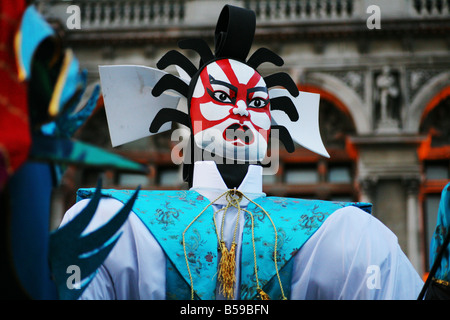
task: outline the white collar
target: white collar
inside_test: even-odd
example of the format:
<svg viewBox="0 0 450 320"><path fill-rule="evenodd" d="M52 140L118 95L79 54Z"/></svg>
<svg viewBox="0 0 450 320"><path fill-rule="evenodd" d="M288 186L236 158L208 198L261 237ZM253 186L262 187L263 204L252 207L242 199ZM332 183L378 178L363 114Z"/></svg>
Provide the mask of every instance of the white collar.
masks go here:
<svg viewBox="0 0 450 320"><path fill-rule="evenodd" d="M198 161L194 163L193 180L193 184L191 189L196 191L210 200L213 201L223 193L229 189L226 185L221 176L214 161ZM250 165L247 173L237 190L242 191L249 199L254 199L265 195L262 191L262 166ZM214 203L219 204L227 204L224 196ZM241 202L242 205L246 205L249 201L244 198Z"/></svg>

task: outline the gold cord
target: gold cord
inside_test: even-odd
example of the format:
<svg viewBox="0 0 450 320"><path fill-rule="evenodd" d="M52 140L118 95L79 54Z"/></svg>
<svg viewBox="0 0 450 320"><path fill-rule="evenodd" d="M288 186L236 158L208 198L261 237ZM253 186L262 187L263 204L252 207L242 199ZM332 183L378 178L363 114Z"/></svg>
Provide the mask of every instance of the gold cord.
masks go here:
<svg viewBox="0 0 450 320"><path fill-rule="evenodd" d="M242 198L242 194L236 192L236 189L232 190L229 190L226 194L227 205L223 208L217 211L214 216L214 221L219 245L219 249L221 253L221 257L217 274L220 285L219 290L227 299L234 299L234 289L236 281L235 271L236 269L236 237L240 216L241 210L239 203ZM230 250L226 246L225 242L223 239L223 233L226 213L231 206L237 208L238 212L237 218L234 230L233 238ZM216 216L220 211L224 211L222 219L220 238L216 222Z"/></svg>
<svg viewBox="0 0 450 320"><path fill-rule="evenodd" d="M182 240L184 253L185 259L186 264L190 280L191 286L191 300L194 300L194 289L192 275L190 270L189 263L186 251L185 238L185 234L187 231L196 220L214 203L227 193L229 191L226 191L218 197L213 201L208 204L189 224L185 229L182 234Z"/></svg>
<svg viewBox="0 0 450 320"><path fill-rule="evenodd" d="M233 298L235 278L235 252L236 244L235 239L241 210L240 203L243 197L261 209L269 219L273 227L275 235L274 256L274 263L283 301L286 300L277 264L277 246L278 236L275 224L268 213L260 205L256 203L241 192L235 189L228 190L207 205L191 222L186 228L182 235L183 247L186 264L188 270L191 286L191 300L194 300L194 290L193 281L186 252L185 239L185 234L194 222L205 212L207 208L213 204L225 195L228 203L225 207L217 211L214 216L214 221L219 244L219 249L222 253L221 261L219 265L219 272L218 277L221 282L221 290L227 298ZM238 210L238 215L233 237L233 243L229 252L223 240L223 230L226 212L231 205ZM254 236L254 218L252 213L245 209L241 209L250 215L252 223L252 239L254 262L257 291L263 301L271 298L260 288L258 273L255 243ZM222 221L220 237L218 232L215 218L217 213L224 210Z"/></svg>
<svg viewBox="0 0 450 320"><path fill-rule="evenodd" d="M259 281L257 264L256 251L254 237L254 219L253 215L250 211L246 210L245 210L250 216L251 218L252 226L251 230L252 234L252 243L253 249L254 265L254 269L256 281L257 291L258 293L263 290L260 287Z"/></svg>
<svg viewBox="0 0 450 320"><path fill-rule="evenodd" d="M450 282L444 280L438 279L433 277L432 280L437 283L447 287L450 287Z"/></svg>
<svg viewBox="0 0 450 320"><path fill-rule="evenodd" d="M275 225L272 220L269 214L259 205L244 195L245 198L260 208L270 220L274 229L275 236L274 255L274 263L277 276L279 283L282 296L282 300L287 300L286 296L285 296L281 280L279 273L277 262L277 243L278 237ZM266 293L260 288L257 267L257 262L255 245L254 236L254 219L253 215L249 210L242 209L250 215L252 223L252 238L253 250L254 260L255 274L257 289L257 291L260 296L262 300L268 300L270 299L267 293Z"/></svg>

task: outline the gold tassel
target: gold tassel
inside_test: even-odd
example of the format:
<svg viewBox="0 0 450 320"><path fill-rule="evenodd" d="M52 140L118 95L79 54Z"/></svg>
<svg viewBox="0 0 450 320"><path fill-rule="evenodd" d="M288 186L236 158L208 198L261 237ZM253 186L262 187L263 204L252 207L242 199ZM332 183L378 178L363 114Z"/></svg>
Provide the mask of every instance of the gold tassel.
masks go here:
<svg viewBox="0 0 450 320"><path fill-rule="evenodd" d="M224 241L220 241L220 246L221 254L222 254L219 265L218 278L221 284L221 293L228 299L234 299L234 287L236 280L235 271L236 263L235 259L236 249L236 243L233 242L229 252L226 246Z"/></svg>
<svg viewBox="0 0 450 320"><path fill-rule="evenodd" d="M263 300L271 300L268 294L266 293L261 289L257 289L257 291L262 301Z"/></svg>

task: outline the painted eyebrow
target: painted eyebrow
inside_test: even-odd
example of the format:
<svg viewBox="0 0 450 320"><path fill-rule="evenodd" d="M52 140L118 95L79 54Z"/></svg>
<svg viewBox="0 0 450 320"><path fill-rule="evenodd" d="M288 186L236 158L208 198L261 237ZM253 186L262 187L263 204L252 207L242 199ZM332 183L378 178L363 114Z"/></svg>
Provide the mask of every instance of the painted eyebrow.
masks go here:
<svg viewBox="0 0 450 320"><path fill-rule="evenodd" d="M215 84L222 85L226 87L227 87L235 92L237 92L237 87L234 86L229 83L222 81L214 79L210 74L209 77L210 84Z"/></svg>
<svg viewBox="0 0 450 320"><path fill-rule="evenodd" d="M266 93L268 92L268 91L267 87L260 86L262 87L257 87L251 88L247 90L247 93L250 93L258 91L262 91Z"/></svg>

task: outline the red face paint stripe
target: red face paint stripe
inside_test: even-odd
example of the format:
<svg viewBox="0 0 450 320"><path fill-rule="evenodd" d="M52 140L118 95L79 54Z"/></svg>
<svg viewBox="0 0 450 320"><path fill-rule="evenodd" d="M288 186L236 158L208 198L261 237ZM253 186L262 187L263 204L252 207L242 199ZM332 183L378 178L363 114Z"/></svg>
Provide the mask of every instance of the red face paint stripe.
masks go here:
<svg viewBox="0 0 450 320"><path fill-rule="evenodd" d="M239 82L230 63L228 59L223 59L225 60L220 60L216 61L217 65L222 69L227 77L229 82L234 85L237 84L239 84Z"/></svg>
<svg viewBox="0 0 450 320"><path fill-rule="evenodd" d="M250 112L265 113L270 118L270 104L268 104L264 107L260 108L248 108L249 113L246 117L239 114L234 114L233 110L236 108L236 104L231 104L221 103L214 101L218 108L229 108L229 114L221 119L217 120L209 120L205 119L200 110L200 105L207 103L212 102L212 98L206 89L213 91L210 81L210 76L207 67L201 71L198 85L203 85L204 94L200 97L192 98L191 103L191 115L193 134L195 134L199 132L215 126L229 119L233 119L242 125L247 121L251 122L254 127L263 137L267 142L270 131L270 127L267 131L261 128L252 121ZM223 72L228 79L220 79L221 81L225 81L237 88L236 102L242 100L248 107L248 90L257 86L262 77L257 71L253 69L253 74L247 82L248 83L239 83L238 79L236 75L240 70L239 68L233 68L228 58L214 62ZM194 121L198 121L197 125L194 124ZM216 75L212 74L210 75L214 77Z"/></svg>

